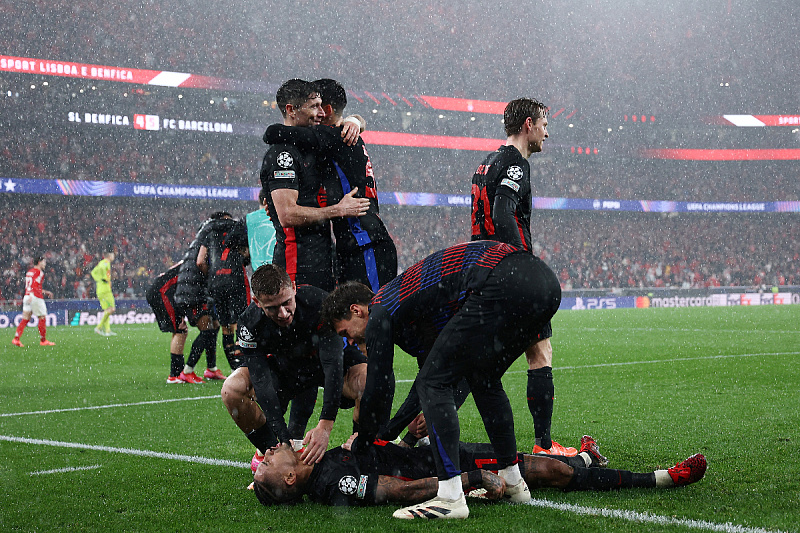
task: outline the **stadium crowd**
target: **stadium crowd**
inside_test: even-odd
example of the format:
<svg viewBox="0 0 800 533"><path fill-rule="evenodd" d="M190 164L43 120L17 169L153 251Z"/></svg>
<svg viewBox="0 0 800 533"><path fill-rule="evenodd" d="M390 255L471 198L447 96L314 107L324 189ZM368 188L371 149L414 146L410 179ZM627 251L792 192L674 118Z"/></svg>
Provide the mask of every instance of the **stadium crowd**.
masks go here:
<svg viewBox="0 0 800 533"><path fill-rule="evenodd" d="M759 215L734 214L665 216L657 214L592 213L535 211L532 224L535 252L553 268L565 289L631 287L663 287L696 288L719 286L767 287L800 284L800 227L789 214ZM47 261L46 287L58 298L92 298L93 284L88 274L105 247L112 245L118 256L113 265L115 294L126 297L142 297L150 280L180 258L205 216L218 209L219 203L34 196L0 194L0 268L0 301L19 301L24 291L24 275L34 256L43 253ZM381 213L398 247L399 265L403 269L434 251L469 238L469 209L384 206ZM224 206L238 218L256 207L255 203L228 203Z"/></svg>
<svg viewBox="0 0 800 533"><path fill-rule="evenodd" d="M48 135L40 129L23 129L0 134L0 177L63 179L250 187L258 187L258 168L266 146L255 136L218 136L212 139L207 135L151 135L138 133L110 135L106 132L54 130ZM800 168L792 161L681 161L571 154L557 148L548 148L545 153L532 159L532 184L535 196L567 198L732 202L797 201L800 197ZM369 149L380 190L386 192L446 192L452 194L470 194L470 178L482 156L482 152L370 145Z"/></svg>
<svg viewBox="0 0 800 533"><path fill-rule="evenodd" d="M794 108L798 88L797 70L792 68L795 52L791 25L797 6L732 3L726 0L657 5L648 3L576 5L565 0L530 5L504 1L489 8L476 0L447 4L422 4L408 0L355 2L323 1L265 5L251 0L240 2L235 9L216 3L186 3L175 0L147 0L134 5L96 0L28 0L5 3L0 10L7 30L0 34L0 49L9 55L145 69L176 71L274 84L301 73L324 71L349 87L386 92L508 100L534 79L538 92L545 100L596 109L624 106L636 113L656 108L681 113L701 109L725 112L747 100L756 109ZM511 20L536 29L537 38L510 45L505 38L485 29L506 27ZM302 31L286 33L284 25L300 12L309 13L309 22ZM371 51L377 42L382 43L380 59ZM456 57L446 51L471 51Z"/></svg>

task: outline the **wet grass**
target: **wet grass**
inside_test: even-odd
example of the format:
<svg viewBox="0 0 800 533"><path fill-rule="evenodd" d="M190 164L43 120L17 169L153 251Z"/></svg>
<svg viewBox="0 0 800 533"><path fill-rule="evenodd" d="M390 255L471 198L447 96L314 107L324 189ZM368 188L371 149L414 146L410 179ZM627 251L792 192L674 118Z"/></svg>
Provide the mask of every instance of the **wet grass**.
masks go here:
<svg viewBox="0 0 800 533"><path fill-rule="evenodd" d="M135 456L119 448L248 463L252 453L249 442L237 431L218 398L220 384L168 386L164 383L168 370L168 337L153 326L118 326L118 337L98 337L88 328L51 328L48 333L56 347L39 347L33 329L24 335L25 349L11 347L11 330L6 330L0 355L5 376L0 392L0 484L4 490L0 510L0 530L7 531L421 531L433 528L444 531L689 531L693 521L734 532L734 526L796 532L800 507L800 470L795 447L800 439L800 305L711 309L582 311L560 312L554 321L556 403L552 435L564 445L575 445L585 432L595 436L614 467L643 471L669 466L698 451L708 456L709 468L706 478L696 485L677 490L636 490L608 493L566 493L550 490L536 492L533 497L570 506L566 510L474 502L467 522L427 524L398 522L390 517L392 508L338 509L309 504L279 509L261 507L246 487L251 478L248 468L190 463L174 458ZM533 429L525 402L526 366L519 360L503 380L515 411L519 448L531 448ZM460 412L463 440L484 441L486 433L470 399ZM410 357L397 354L397 380L413 379L415 364ZM640 523L628 515L577 514L578 509L637 512L651 517ZM335 428L332 442L343 441L350 427L345 413ZM410 384L399 382L395 402L400 403Z"/></svg>

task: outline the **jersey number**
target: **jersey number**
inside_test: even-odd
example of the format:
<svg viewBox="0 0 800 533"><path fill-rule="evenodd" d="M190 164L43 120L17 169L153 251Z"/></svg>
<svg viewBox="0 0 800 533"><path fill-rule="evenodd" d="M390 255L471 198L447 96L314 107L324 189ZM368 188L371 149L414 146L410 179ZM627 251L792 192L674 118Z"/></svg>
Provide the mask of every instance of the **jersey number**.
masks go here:
<svg viewBox="0 0 800 533"><path fill-rule="evenodd" d="M477 184L472 183L471 191L473 202L472 217L472 236L481 235L481 224L482 222L488 235L494 235L495 231L491 215L491 208L486 187L481 187Z"/></svg>

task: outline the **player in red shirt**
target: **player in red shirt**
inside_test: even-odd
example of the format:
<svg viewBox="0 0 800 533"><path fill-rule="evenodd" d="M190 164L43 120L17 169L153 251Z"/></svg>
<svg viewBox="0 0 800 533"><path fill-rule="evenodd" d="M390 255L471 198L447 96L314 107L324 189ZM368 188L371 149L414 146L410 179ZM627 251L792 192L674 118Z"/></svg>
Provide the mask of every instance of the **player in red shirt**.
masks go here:
<svg viewBox="0 0 800 533"><path fill-rule="evenodd" d="M34 259L33 266L27 271L25 279L25 294L23 300L23 311L22 320L16 330L16 334L12 341L14 346L24 347L20 340L21 335L25 329L32 315L35 314L38 318L38 327L40 335L40 345L45 346L52 346L56 343L46 340L46 319L47 311L44 299L45 295L49 298L53 298L53 293L43 289L42 284L44 276L44 269L46 265L46 261L43 257L39 256Z"/></svg>

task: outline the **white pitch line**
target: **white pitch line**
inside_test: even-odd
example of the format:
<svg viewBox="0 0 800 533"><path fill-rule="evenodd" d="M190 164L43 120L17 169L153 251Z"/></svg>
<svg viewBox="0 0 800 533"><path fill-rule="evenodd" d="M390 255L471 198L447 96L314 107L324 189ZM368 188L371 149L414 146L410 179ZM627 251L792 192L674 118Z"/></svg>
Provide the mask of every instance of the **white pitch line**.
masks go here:
<svg viewBox="0 0 800 533"><path fill-rule="evenodd" d="M69 467L58 469L30 472L29 475L40 475L60 473L67 473L71 472L97 469L101 468L101 465L91 465L93 466L75 467Z"/></svg>
<svg viewBox="0 0 800 533"><path fill-rule="evenodd" d="M696 357L679 358L644 361L637 361L604 363L589 365L561 366L553 367L553 370L572 370L588 368L596 368L620 366L660 363L669 363L683 361L694 361L733 358L762 356L779 355L800 355L800 352L778 352L774 353L733 354L723 355ZM505 374L514 374L527 373L527 370L509 371ZM412 383L414 379L406 379L404 380L396 380L397 383Z"/></svg>
<svg viewBox="0 0 800 533"><path fill-rule="evenodd" d="M620 510L588 507L577 505L554 502L542 499L532 499L529 504L533 506L569 512L581 515L598 516L652 524L681 526L694 529L701 529L724 533L785 533L779 530L769 530L761 528L754 528L741 526L729 523L716 523L703 520L684 519L668 516L663 516L626 510Z"/></svg>
<svg viewBox="0 0 800 533"><path fill-rule="evenodd" d="M68 442L25 438L0 435L0 441L58 447L117 453L145 457L176 460L193 463L197 463L215 466L227 466L241 468L250 468L250 463L234 461L214 459L197 456L193 456L134 449L92 445Z"/></svg>
<svg viewBox="0 0 800 533"><path fill-rule="evenodd" d="M210 399L219 399L220 395L207 396L188 398L182 398L137 402L121 404L110 404L106 405L82 407L59 409L26 412L8 413L0 413L0 417L6 417L57 413L90 410L106 409L120 407L126 407L158 404L182 401L188 401Z"/></svg>
<svg viewBox="0 0 800 533"><path fill-rule="evenodd" d="M542 499L532 499L528 505L568 512L583 515L588 515L661 525L674 525L697 529L702 529L725 533L785 533L778 530L768 530L760 528L750 528L728 523L720 524L701 520L685 519L656 515L634 511L587 507L577 505L560 503ZM24 438L0 435L0 440L9 442L119 453L138 456L167 459L218 466L229 466L243 468L249 468L249 463L213 459L196 456L191 456L125 448L109 447L57 441ZM95 466L70 468L30 473L32 475L45 474L99 468L100 464Z"/></svg>

